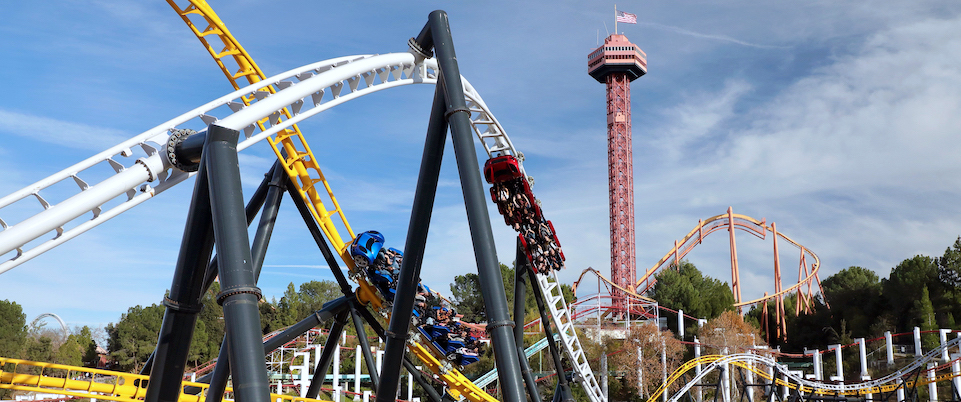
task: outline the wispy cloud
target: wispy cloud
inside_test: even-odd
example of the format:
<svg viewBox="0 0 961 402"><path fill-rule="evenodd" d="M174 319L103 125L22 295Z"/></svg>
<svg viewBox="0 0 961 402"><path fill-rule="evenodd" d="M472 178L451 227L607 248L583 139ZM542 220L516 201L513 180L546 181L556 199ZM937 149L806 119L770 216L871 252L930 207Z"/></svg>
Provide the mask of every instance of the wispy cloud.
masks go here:
<svg viewBox="0 0 961 402"><path fill-rule="evenodd" d="M765 49L784 49L791 48L788 46L769 45L753 43L741 40L724 35L712 34L706 34L693 31L674 26L651 22L639 21L638 25L648 26L654 28L694 37L732 43L749 47Z"/></svg>
<svg viewBox="0 0 961 402"><path fill-rule="evenodd" d="M0 133L10 134L48 143L72 148L99 151L117 144L133 135L119 130L60 120L8 110L0 109Z"/></svg>
<svg viewBox="0 0 961 402"><path fill-rule="evenodd" d="M638 185L639 208L650 213L684 210L689 223L665 231L679 236L700 218L719 213L728 206L779 221L786 218L794 222L787 228L794 238L819 253L826 269L821 279L849 265L863 264L885 276L896 261L920 253L936 256L961 230L946 203L958 196L961 146L953 139L961 129L961 118L954 112L961 107L961 19L924 21L880 31L849 53L799 79L768 101L742 108L737 124L717 125L730 115L730 107L707 107L703 98L695 97L666 110L663 131L679 135L677 154L685 156L676 163L663 156L639 167L646 181ZM664 235L665 227L639 224L638 244ZM724 105L736 91L720 90L715 105ZM725 278L723 265L714 277Z"/></svg>

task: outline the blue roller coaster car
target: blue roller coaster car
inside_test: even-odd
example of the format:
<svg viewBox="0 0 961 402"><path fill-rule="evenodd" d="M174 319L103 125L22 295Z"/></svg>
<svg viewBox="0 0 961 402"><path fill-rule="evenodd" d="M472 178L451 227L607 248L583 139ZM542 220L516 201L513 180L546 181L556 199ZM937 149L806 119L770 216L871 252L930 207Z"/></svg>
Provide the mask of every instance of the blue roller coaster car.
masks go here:
<svg viewBox="0 0 961 402"><path fill-rule="evenodd" d="M375 286L381 293L387 302L393 302L396 291L393 286L393 277L388 273L382 270L377 269L373 267L367 267L367 276Z"/></svg>
<svg viewBox="0 0 961 402"><path fill-rule="evenodd" d="M350 245L349 252L357 267L360 268L365 268L372 265L383 245L385 240L383 235L376 231L371 230L359 234Z"/></svg>

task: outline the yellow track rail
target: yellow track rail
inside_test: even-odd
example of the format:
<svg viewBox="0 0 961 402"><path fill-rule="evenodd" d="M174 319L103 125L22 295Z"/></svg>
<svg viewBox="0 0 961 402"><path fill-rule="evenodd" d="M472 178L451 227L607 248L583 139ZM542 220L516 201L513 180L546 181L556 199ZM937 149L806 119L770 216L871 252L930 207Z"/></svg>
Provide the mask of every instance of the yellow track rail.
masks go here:
<svg viewBox="0 0 961 402"><path fill-rule="evenodd" d="M805 394L830 395L865 395L886 392L891 392L902 386L908 388L926 385L930 383L945 381L957 376L950 372L937 375L934 379L922 378L916 380L906 380L901 383L889 383L876 387L861 389L848 390L840 392L834 390L815 388L787 382L780 378L775 378L774 383L779 386L786 386L791 389L795 389ZM710 364L726 356L720 355L709 355L696 359L690 360L677 369L652 393L647 402L656 402L660 399L663 392L686 373L694 368L699 364ZM729 364L749 370L768 381L772 380L771 376L765 371L760 370L759 366L740 361L733 361Z"/></svg>
<svg viewBox="0 0 961 402"><path fill-rule="evenodd" d="M449 363L439 361L425 347L418 343L412 341L408 343L408 349L426 365L447 384L449 388L448 392L453 398L458 399L462 396L471 401L494 402L499 401L485 392L474 384L455 369L451 367Z"/></svg>
<svg viewBox="0 0 961 402"><path fill-rule="evenodd" d="M354 263L346 248L354 235L331 189L298 127L294 125L268 139L273 149L300 194L311 208L311 212L342 259L353 273ZM252 58L232 35L211 7L203 0L189 0L190 5L182 9L172 0L167 0L205 47L235 89L239 89L238 79L245 78L251 85L266 78ZM473 402L492 402L497 400L475 385L458 371L445 362L439 361L422 346L413 342L408 344L409 350L434 372L440 376L449 387L449 391L455 398L461 395ZM366 280L358 279L360 286L357 297L363 302L370 302L377 310L382 306L377 292ZM324 187L335 209L327 211L316 186L321 182ZM345 243L332 219L334 215L339 216L350 237ZM225 46L219 52L209 42L207 38L215 35ZM191 19L191 15L203 18L207 26L201 29ZM239 68L234 73L224 64L225 59L232 59ZM258 126L262 132L269 118L258 121ZM277 90L268 84L262 89L274 94ZM285 107L282 111L283 118L290 118L290 112ZM244 103L248 105L256 100L251 97L244 97Z"/></svg>
<svg viewBox="0 0 961 402"><path fill-rule="evenodd" d="M278 159L282 161L285 170L297 188L298 193L306 200L314 217L321 226L325 234L346 264L352 269L354 264L347 250L347 246L354 236L353 232L326 179L297 125L293 125L268 139ZM190 0L190 5L182 9L172 0L167 0L205 47L235 89L240 89L239 79L245 78L250 85L259 82L266 77L250 56L237 41L212 9L204 0ZM318 184L324 187L334 209L327 211L318 189ZM335 224L334 216L339 217L349 236L345 241ZM202 17L207 25L202 30L190 19L192 15ZM217 38L225 45L219 52L207 39L212 36ZM239 68L234 73L225 65L225 60L233 60ZM261 132L265 129L269 116L257 122ZM252 96L244 96L243 101L248 106L257 100ZM281 119L289 119L291 115L288 109L283 108ZM270 84L261 89L275 94L276 89Z"/></svg>
<svg viewBox="0 0 961 402"><path fill-rule="evenodd" d="M146 383L149 377L142 375L79 367L6 358L0 357L0 389L7 389L47 393L124 402L143 401L146 394ZM202 391L195 395L180 393L179 402L204 402L208 384L183 382L183 386L199 387ZM272 401L307 402L320 402L321 400L304 398L287 395L270 394ZM227 392L233 392L228 386Z"/></svg>

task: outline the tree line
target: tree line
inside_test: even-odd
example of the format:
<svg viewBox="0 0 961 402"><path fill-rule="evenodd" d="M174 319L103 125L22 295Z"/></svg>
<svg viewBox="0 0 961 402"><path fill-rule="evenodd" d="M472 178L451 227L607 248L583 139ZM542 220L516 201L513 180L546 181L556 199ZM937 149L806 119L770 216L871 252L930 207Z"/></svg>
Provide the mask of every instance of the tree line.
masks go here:
<svg viewBox="0 0 961 402"><path fill-rule="evenodd" d="M860 337L871 338L882 336L884 331L909 332L915 325L924 330L955 328L961 313L961 236L939 257L919 255L903 260L884 279L871 270L855 265L823 279L823 292L816 297L810 313L792 314L798 301L795 295L785 297L788 335L786 341L772 338L773 346L787 352L797 352L807 348L822 348L835 343L847 344ZM94 366L99 359L95 333L101 330L114 370L139 371L154 349L165 308L159 304L131 307L118 320L102 329L81 327L64 336L55 331L28 327L21 307L15 302L0 299L0 356L80 366ZM684 333L697 334L704 343L737 347L762 342L774 329L773 308L765 320L763 308L755 306L742 317L734 312L734 299L729 284L702 274L691 262L682 261L677 267L657 273L656 284L646 293L662 306L709 320L704 329L689 321ZM290 282L283 296L260 303L262 330L264 334L292 325L341 295L339 287L332 281L310 281L296 286ZM215 284L204 297L187 362L196 367L217 357L224 335L223 311L215 300L220 285ZM654 365L659 360L650 329L634 329L627 340L582 341L592 356L620 351L610 364L627 364L638 359ZM485 322L487 318L478 275L469 273L456 276L450 286L450 303L468 322ZM509 305L513 305L515 268L501 264L500 269ZM637 395L636 378L625 372L621 382L612 385L624 396ZM489 351L479 362L466 368L464 373L471 377L485 372L495 365ZM529 280L525 303L525 323L539 317ZM665 346L672 350L667 360L678 363L691 356L665 339ZM569 285L561 285L568 303L575 301ZM344 359L341 372L353 370L353 359ZM646 345L651 348L624 348L624 342ZM924 339L926 349L938 342L935 336ZM676 320L667 320L671 333L677 333ZM546 360L538 369L552 370L552 361ZM529 335L526 344L531 344L543 335ZM545 388L544 395L550 395L554 390ZM646 381L654 381L655 376L648 376ZM348 326L349 336L356 332Z"/></svg>
<svg viewBox="0 0 961 402"><path fill-rule="evenodd" d="M702 274L692 263L685 261L656 275L656 282L646 295L656 300L660 306L683 311L687 315L709 320L702 328L690 320L685 320L685 335L689 342L696 335L704 347L702 354L741 352L755 345L764 345L769 333L772 347L779 347L783 352L800 353L806 348L826 349L831 344L850 344L857 338L881 338L885 331L910 333L915 326L925 331L941 328L957 329L957 320L961 315L961 236L942 255L935 257L920 255L905 259L891 269L887 278L881 278L874 271L858 266L850 266L822 280L823 291L816 296L809 311L794 314L798 301L796 293L785 297L787 339L777 339L773 305L768 307L767 318L763 306L753 306L743 317L734 310L734 299L729 284ZM612 378L610 384L611 398L622 400L640 400L660 384L662 369L669 373L694 356L691 349L682 347L677 336L677 320L672 317L667 322L669 329L663 332L653 325L633 327L624 339L603 339L581 338L591 356L610 355ZM922 347L928 351L940 343L937 334L922 335ZM668 367L661 365L662 350Z"/></svg>

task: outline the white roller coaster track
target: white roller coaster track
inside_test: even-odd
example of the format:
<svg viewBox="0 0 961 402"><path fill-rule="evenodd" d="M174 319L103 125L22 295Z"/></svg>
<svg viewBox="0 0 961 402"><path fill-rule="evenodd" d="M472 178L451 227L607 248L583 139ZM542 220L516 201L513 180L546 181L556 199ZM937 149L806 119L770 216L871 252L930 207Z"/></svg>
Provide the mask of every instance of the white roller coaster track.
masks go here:
<svg viewBox="0 0 961 402"><path fill-rule="evenodd" d="M163 152L172 129L204 130L211 123L243 132L245 137L238 144L239 151L303 120L342 103L385 89L412 84L436 84L437 65L434 59L418 60L412 53L391 53L382 55L347 56L323 61L285 72L240 89L174 118L70 167L0 199L0 256L16 251L12 258L0 263L1 274L111 219L192 176L173 167ZM574 365L577 378L587 390L593 402L604 401L597 383L570 322L570 315L554 276L539 275L538 283L546 295L566 353ZM523 159L475 89L462 77L473 129L488 155L511 154ZM3 220L4 208L33 197L41 206L43 211L15 223ZM76 194L52 206L42 195L43 190L70 178L77 184ZM87 183L93 167L107 163L116 173L96 183ZM255 123L269 116L269 128L255 135ZM258 101L246 107L241 97L252 94ZM274 95L262 88L270 83L278 89ZM284 107L292 113L289 119L280 119ZM37 243L33 241L48 233L53 237ZM80 218L87 213L93 214L89 220ZM142 149L144 156L138 158L137 148ZM111 202L125 195L126 200Z"/></svg>
<svg viewBox="0 0 961 402"><path fill-rule="evenodd" d="M703 367L701 373L696 375L669 398L667 402L677 402L693 387L712 371L725 366L739 363L744 364L770 367L777 373L776 377L781 378L788 382L810 389L815 393L866 394L877 393L885 386L890 385L914 372L924 367L929 363L941 359L943 352L961 344L961 338L957 338L939 346L913 361L908 365L880 378L856 383L842 384L808 380L791 373L785 366L768 357L749 353L727 355L715 360Z"/></svg>

